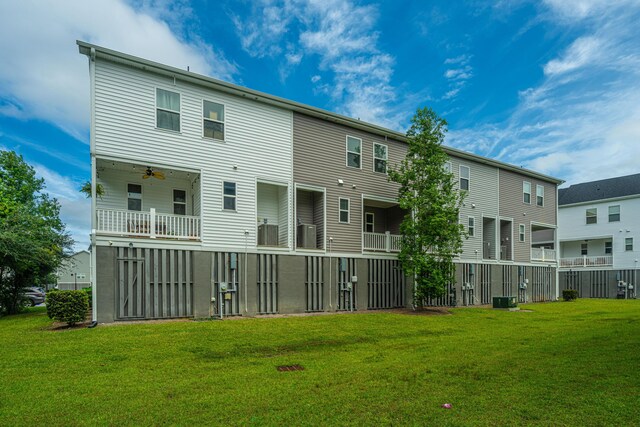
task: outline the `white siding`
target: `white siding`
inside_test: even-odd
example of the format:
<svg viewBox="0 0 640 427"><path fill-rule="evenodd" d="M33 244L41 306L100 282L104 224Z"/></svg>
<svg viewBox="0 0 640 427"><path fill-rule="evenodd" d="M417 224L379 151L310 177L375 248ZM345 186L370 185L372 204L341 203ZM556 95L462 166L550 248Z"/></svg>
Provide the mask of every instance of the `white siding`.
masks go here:
<svg viewBox="0 0 640 427"><path fill-rule="evenodd" d="M613 268L618 269L638 268L636 260L640 259L640 230L638 226L638 219L640 215L640 197L637 198L613 201L596 202L574 206L559 206L558 213L558 233L561 250L560 258L580 257L580 244L588 240L588 256L596 256L604 253L604 240L610 237L612 241ZM608 222L608 206L620 205L620 221L614 222ZM597 224L586 224L586 212L587 208L597 208ZM633 238L633 251L625 251L625 238Z"/></svg>
<svg viewBox="0 0 640 427"><path fill-rule="evenodd" d="M255 247L256 201L256 178L288 183L292 183L292 112L217 92L201 87L153 74L98 59L96 63L95 92L95 136L97 157L112 157L157 166L183 168L200 171L201 199L196 203L201 204L203 212L203 245L225 248L244 246L244 230L250 230L248 244ZM156 129L155 87L181 93L181 133ZM202 138L202 105L203 99L225 104L225 143ZM237 212L222 211L222 181L237 182Z"/></svg>

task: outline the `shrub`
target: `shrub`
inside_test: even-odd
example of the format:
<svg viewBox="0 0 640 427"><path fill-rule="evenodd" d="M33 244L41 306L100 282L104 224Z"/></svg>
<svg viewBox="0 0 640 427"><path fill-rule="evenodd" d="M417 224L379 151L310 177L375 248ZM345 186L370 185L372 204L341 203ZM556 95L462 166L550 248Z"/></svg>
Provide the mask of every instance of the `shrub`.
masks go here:
<svg viewBox="0 0 640 427"><path fill-rule="evenodd" d="M578 297L578 291L573 289L566 289L562 291L562 296L565 301L573 301L577 299Z"/></svg>
<svg viewBox="0 0 640 427"><path fill-rule="evenodd" d="M69 325L84 321L87 315L89 307L87 293L82 290L70 290L66 291L54 290L47 293L46 298L47 313L50 318L61 322L65 322Z"/></svg>
<svg viewBox="0 0 640 427"><path fill-rule="evenodd" d="M90 310L92 307L92 288L90 287L86 287L81 289L86 292L88 299L88 304Z"/></svg>

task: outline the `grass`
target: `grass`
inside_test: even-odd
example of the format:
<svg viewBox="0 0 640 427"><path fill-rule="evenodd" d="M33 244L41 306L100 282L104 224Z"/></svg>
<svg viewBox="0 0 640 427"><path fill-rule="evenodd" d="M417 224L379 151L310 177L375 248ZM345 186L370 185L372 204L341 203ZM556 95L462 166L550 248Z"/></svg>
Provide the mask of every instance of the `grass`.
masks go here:
<svg viewBox="0 0 640 427"><path fill-rule="evenodd" d="M532 312L508 312L485 309L455 309L452 316L425 316L383 313L227 321L173 322L154 324L132 324L60 331L47 330L51 323L42 309L32 309L30 313L0 319L0 425L385 425L637 425L640 402L640 301L582 300L571 303L528 304ZM302 364L304 371L278 372L276 366ZM441 409L442 403L452 403L453 409Z"/></svg>

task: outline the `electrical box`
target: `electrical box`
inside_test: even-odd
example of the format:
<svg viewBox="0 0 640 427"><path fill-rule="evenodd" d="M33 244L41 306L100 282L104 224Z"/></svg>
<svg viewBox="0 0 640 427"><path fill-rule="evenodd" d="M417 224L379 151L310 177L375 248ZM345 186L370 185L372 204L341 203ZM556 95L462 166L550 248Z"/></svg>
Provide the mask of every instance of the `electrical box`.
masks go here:
<svg viewBox="0 0 640 427"><path fill-rule="evenodd" d="M524 290L528 289L527 288L527 284L528 283L524 282L519 285L519 289Z"/></svg>
<svg viewBox="0 0 640 427"><path fill-rule="evenodd" d="M229 292L228 292L224 294L224 299L227 300L231 300L232 298L232 294Z"/></svg>
<svg viewBox="0 0 640 427"><path fill-rule="evenodd" d="M230 253L229 256L229 265L231 270L236 270L237 268L237 261L238 263L237 257L237 253Z"/></svg>
<svg viewBox="0 0 640 427"><path fill-rule="evenodd" d="M343 257L342 256L339 260L338 264L339 272L346 272L347 268L347 259Z"/></svg>
<svg viewBox="0 0 640 427"><path fill-rule="evenodd" d="M356 276L352 276L351 278L351 282L353 283L357 283L358 281L358 277Z"/></svg>
<svg viewBox="0 0 640 427"><path fill-rule="evenodd" d="M514 308L518 306L516 297L510 296L506 296L502 297L493 297L493 308Z"/></svg>
<svg viewBox="0 0 640 427"><path fill-rule="evenodd" d="M262 224L258 226L258 246L278 246L278 225L272 224Z"/></svg>
<svg viewBox="0 0 640 427"><path fill-rule="evenodd" d="M222 292L226 292L228 288L228 286L227 282L220 282L219 287L219 291Z"/></svg>
<svg viewBox="0 0 640 427"><path fill-rule="evenodd" d="M475 273L475 264L470 264L469 267L469 275L473 276Z"/></svg>
<svg viewBox="0 0 640 427"><path fill-rule="evenodd" d="M301 224L297 226L297 248L313 249L317 249L317 235L316 226L311 224Z"/></svg>

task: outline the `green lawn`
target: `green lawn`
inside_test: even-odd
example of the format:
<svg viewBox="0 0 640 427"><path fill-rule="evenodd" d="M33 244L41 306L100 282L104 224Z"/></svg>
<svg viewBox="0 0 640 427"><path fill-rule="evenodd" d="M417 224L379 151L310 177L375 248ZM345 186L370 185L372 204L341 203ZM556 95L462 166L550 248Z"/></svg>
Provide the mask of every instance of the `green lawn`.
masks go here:
<svg viewBox="0 0 640 427"><path fill-rule="evenodd" d="M147 425L156 424L209 425L381 425L492 425L525 424L552 425L638 425L640 417L640 301L580 300L574 303L527 304L531 312L508 312L485 309L457 309L447 316L427 316L379 313L267 319L131 324L54 332L46 329L51 323L42 309L0 319L0 425ZM278 372L276 365L304 365L305 371ZM442 403L452 403L453 409L441 409Z"/></svg>

